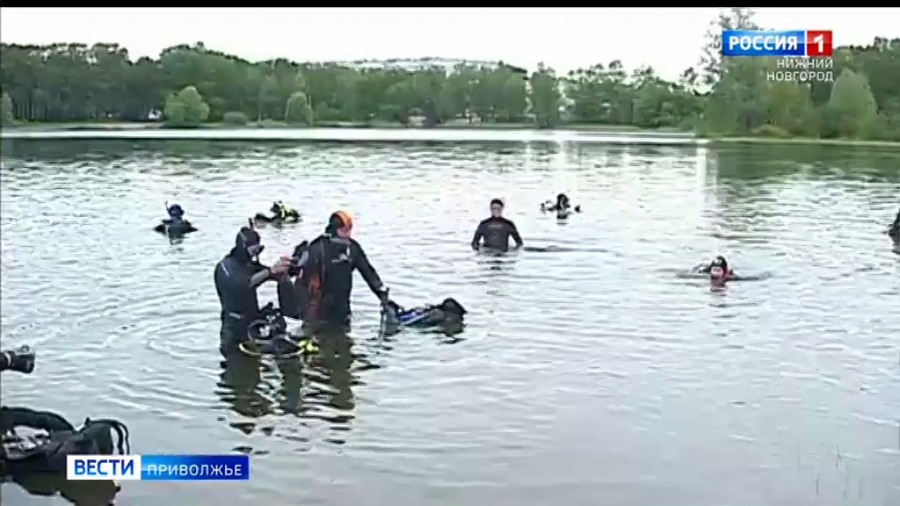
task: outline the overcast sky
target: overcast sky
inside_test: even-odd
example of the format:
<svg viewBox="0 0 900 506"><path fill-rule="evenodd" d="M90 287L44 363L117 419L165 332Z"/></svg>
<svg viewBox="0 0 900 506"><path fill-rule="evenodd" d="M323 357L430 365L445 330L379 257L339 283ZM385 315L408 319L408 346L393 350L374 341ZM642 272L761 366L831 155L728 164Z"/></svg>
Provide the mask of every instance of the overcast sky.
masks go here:
<svg viewBox="0 0 900 506"><path fill-rule="evenodd" d="M0 18L0 38L4 42L40 44L54 42L117 42L127 47L133 56L157 56L162 48L182 43L204 42L207 47L254 60L284 57L299 61L410 58L425 56L487 60L501 59L515 65L532 68L541 60L562 71L620 58L629 70L645 63L653 66L663 77L674 78L698 60L708 22L716 17L717 9L612 8L604 9L479 9L457 8L364 9L286 8L3 8ZM785 9L757 9L757 22L770 29L832 29L835 45L867 43L877 36L900 37L900 8L847 9L843 8Z"/></svg>

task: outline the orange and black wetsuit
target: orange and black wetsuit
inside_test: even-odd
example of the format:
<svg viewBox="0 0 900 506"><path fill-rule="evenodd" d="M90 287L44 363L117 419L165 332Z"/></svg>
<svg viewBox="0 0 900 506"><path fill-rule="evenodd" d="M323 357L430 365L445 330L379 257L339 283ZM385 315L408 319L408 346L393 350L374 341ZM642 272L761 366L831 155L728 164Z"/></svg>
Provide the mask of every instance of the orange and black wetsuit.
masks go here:
<svg viewBox="0 0 900 506"><path fill-rule="evenodd" d="M351 238L342 238L326 233L309 243L309 249L302 262L302 285L308 288L305 316L306 322L348 325L351 313L350 302L352 287L353 270L358 270L372 291L381 299L386 299L386 290L379 276L368 260L360 244Z"/></svg>

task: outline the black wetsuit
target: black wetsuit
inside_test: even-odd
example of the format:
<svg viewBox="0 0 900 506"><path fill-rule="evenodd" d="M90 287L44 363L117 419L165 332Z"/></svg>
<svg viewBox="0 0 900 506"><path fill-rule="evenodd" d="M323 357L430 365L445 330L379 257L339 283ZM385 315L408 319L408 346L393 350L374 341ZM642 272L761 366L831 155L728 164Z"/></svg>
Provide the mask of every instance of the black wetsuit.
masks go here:
<svg viewBox="0 0 900 506"><path fill-rule="evenodd" d="M509 248L509 242L510 236L515 242L517 247L521 247L523 242L514 223L510 220L503 217L494 217L492 216L480 222L475 232L472 242L472 248L477 249L481 246L483 240L483 246L490 249L502 251L507 251Z"/></svg>
<svg viewBox="0 0 900 506"><path fill-rule="evenodd" d="M227 356L245 338L248 325L259 317L260 312L257 294L257 288L263 283L271 279L269 268L249 258L246 252L235 248L216 265L214 275L216 290L220 301L222 328L220 335L220 350Z"/></svg>
<svg viewBox="0 0 900 506"><path fill-rule="evenodd" d="M157 231L161 233L178 234L184 234L196 231L196 229L188 220L181 218L168 218L163 220L156 228Z"/></svg>
<svg viewBox="0 0 900 506"><path fill-rule="evenodd" d="M350 300L352 289L353 270L358 270L372 291L379 297L384 297L384 286L379 276L368 260L361 246L354 240L323 234L309 244L309 249L301 260L302 278L297 281L308 289L305 315L307 322L332 324L344 326L348 325L351 313Z"/></svg>

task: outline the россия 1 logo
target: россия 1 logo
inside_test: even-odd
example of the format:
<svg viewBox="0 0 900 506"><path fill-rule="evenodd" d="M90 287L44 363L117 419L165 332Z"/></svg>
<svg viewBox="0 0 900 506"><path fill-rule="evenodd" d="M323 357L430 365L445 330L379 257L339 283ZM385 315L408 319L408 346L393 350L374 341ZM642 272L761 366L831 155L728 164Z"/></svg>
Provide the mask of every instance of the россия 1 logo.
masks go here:
<svg viewBox="0 0 900 506"><path fill-rule="evenodd" d="M797 30L775 31L747 30L723 30L722 35L722 56L789 56L828 57L833 56L832 30Z"/></svg>

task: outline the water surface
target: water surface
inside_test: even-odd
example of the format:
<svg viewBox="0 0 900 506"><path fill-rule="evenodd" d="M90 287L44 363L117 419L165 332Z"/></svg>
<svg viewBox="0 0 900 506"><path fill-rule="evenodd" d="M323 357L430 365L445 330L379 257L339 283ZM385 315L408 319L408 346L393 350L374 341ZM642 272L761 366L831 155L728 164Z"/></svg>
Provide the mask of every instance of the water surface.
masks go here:
<svg viewBox="0 0 900 506"><path fill-rule="evenodd" d="M581 142L428 143L338 143L110 140L4 140L2 166L2 346L29 343L41 350L37 370L31 376L3 375L3 403L56 410L77 423L86 416L119 418L128 424L138 453L251 452L253 477L249 483L126 483L117 504L165 505L264 502L269 504L366 505L714 505L752 506L842 504L881 506L900 504L900 257L892 253L883 231L897 210L900 180L892 154L842 148L595 145ZM301 226L263 230L266 262L320 231L329 213L341 207L355 213L357 237L399 302L409 305L455 296L471 311L461 340L406 332L387 343L377 340L378 307L360 279L355 295L354 360L331 361L325 369L264 366L222 371L218 351L217 302L212 284L212 266L230 247L238 227L277 198L285 198L307 216ZM466 245L493 197L502 197L529 246L557 246L558 251L519 254L501 260L476 257ZM711 291L707 283L679 279L674 272L720 252L740 271L772 273L772 279ZM174 246L152 232L167 200L178 201L201 231ZM538 203L564 190L586 211L563 224L538 212ZM64 500L28 496L13 484L2 486L3 504L59 504Z"/></svg>

